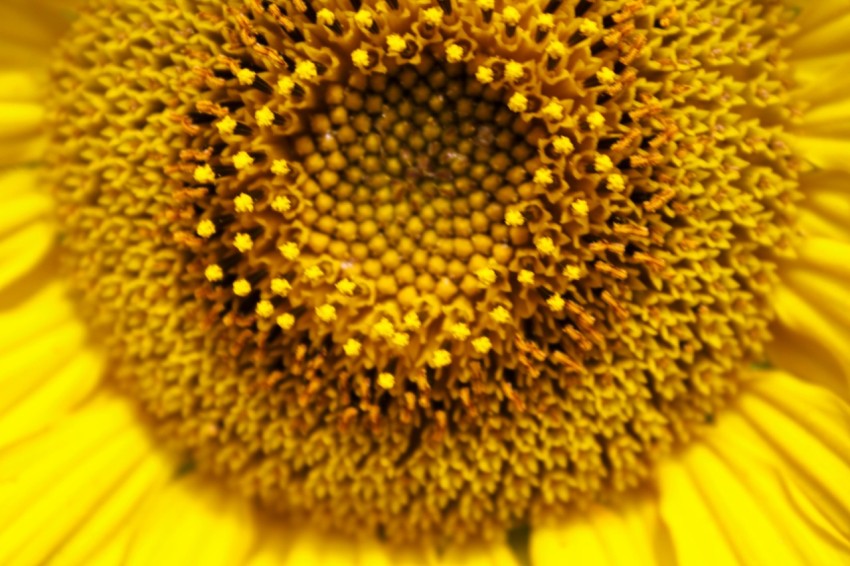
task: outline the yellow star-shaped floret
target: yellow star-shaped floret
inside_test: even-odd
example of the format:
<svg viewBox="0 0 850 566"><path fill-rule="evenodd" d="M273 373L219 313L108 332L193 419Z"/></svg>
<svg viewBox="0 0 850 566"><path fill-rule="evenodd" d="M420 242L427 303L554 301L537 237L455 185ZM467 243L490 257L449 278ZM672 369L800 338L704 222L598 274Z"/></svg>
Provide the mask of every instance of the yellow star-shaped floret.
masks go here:
<svg viewBox="0 0 850 566"><path fill-rule="evenodd" d="M274 307L270 300L260 300L257 304L255 310L256 314L262 318L268 318L272 316L274 312Z"/></svg>
<svg viewBox="0 0 850 566"><path fill-rule="evenodd" d="M392 337L395 333L395 329L393 324L390 320L386 318L382 318L372 327L376 335L382 338L388 339Z"/></svg>
<svg viewBox="0 0 850 566"><path fill-rule="evenodd" d="M315 311L318 318L322 321L326 323L330 322L335 321L337 317L336 310L334 306L329 304L325 304L316 308Z"/></svg>
<svg viewBox="0 0 850 566"><path fill-rule="evenodd" d="M401 348L407 347L410 342L410 338L409 334L401 332L397 332L393 334L391 341L394 346Z"/></svg>
<svg viewBox="0 0 850 566"><path fill-rule="evenodd" d="M237 233L234 238L233 244L240 252L245 253L253 248L253 241L250 235L246 233Z"/></svg>
<svg viewBox="0 0 850 566"><path fill-rule="evenodd" d="M524 112L528 107L528 101L527 97L522 94L518 92L512 95L508 101L508 107L511 111L519 113L520 112Z"/></svg>
<svg viewBox="0 0 850 566"><path fill-rule="evenodd" d="M333 25L336 21L336 17L332 11L326 8L322 8L316 13L317 22L323 24L321 25L329 26Z"/></svg>
<svg viewBox="0 0 850 566"><path fill-rule="evenodd" d="M353 338L349 338L342 347L346 355L350 357L356 357L361 353L362 349L362 344L357 340Z"/></svg>
<svg viewBox="0 0 850 566"><path fill-rule="evenodd" d="M246 193L242 193L233 199L235 211L241 213L253 212L254 208L254 202L251 196Z"/></svg>
<svg viewBox="0 0 850 566"><path fill-rule="evenodd" d="M292 261L296 259L300 254L300 250L297 244L293 242L288 242L278 247L285 259Z"/></svg>
<svg viewBox="0 0 850 566"><path fill-rule="evenodd" d="M545 168L540 168L535 171L534 178L534 182L539 185L544 186L550 185L554 180L552 173L549 169Z"/></svg>
<svg viewBox="0 0 850 566"><path fill-rule="evenodd" d="M552 59L559 59L563 57L566 53L567 49L565 44L558 40L553 40L548 43L545 49L547 55Z"/></svg>
<svg viewBox="0 0 850 566"><path fill-rule="evenodd" d="M583 19L579 26L579 30L583 35L588 36L593 36L599 33L600 29L599 25L595 21L587 19Z"/></svg>
<svg viewBox="0 0 850 566"><path fill-rule="evenodd" d="M607 177L607 187L611 190L617 192L623 191L625 188L625 178L623 175L615 173Z"/></svg>
<svg viewBox="0 0 850 566"><path fill-rule="evenodd" d="M197 167L194 171L194 180L199 183L204 184L213 183L216 178L215 174L210 165L206 164Z"/></svg>
<svg viewBox="0 0 850 566"><path fill-rule="evenodd" d="M252 289L250 284L245 278L240 278L233 282L233 291L237 296L244 297L250 294Z"/></svg>
<svg viewBox="0 0 850 566"><path fill-rule="evenodd" d="M597 129L605 124L605 118L599 111L595 111L590 113L587 117L587 124L593 129Z"/></svg>
<svg viewBox="0 0 850 566"><path fill-rule="evenodd" d="M215 124L220 134L224 135L228 135L233 133L235 129L238 124L234 119L229 116L225 116Z"/></svg>
<svg viewBox="0 0 850 566"><path fill-rule="evenodd" d="M551 101L544 106L541 111L544 117L545 118L551 121L558 121L563 119L564 115L564 109L562 105L554 101Z"/></svg>
<svg viewBox="0 0 850 566"><path fill-rule="evenodd" d="M534 285L535 281L535 275L533 271L527 270L520 270L517 276L517 279L519 283L527 286Z"/></svg>
<svg viewBox="0 0 850 566"><path fill-rule="evenodd" d="M571 205L571 209L576 215L581 216L586 216L589 212L589 205L585 199L576 199Z"/></svg>
<svg viewBox="0 0 850 566"><path fill-rule="evenodd" d="M435 26L439 25L442 21L444 15L443 10L437 7L426 8L422 13L423 19L426 23L430 25Z"/></svg>
<svg viewBox="0 0 850 566"><path fill-rule="evenodd" d="M600 83L604 85L609 85L615 82L617 78L616 73L612 69L607 67L603 67L595 74Z"/></svg>
<svg viewBox="0 0 850 566"><path fill-rule="evenodd" d="M430 365L435 368L439 368L444 367L450 364L452 359L451 353L444 349L437 349L433 354L431 358Z"/></svg>
<svg viewBox="0 0 850 566"><path fill-rule="evenodd" d="M369 54L366 50L362 49L357 49L352 52L351 57L353 64L360 68L364 69L368 67L370 63L370 58Z"/></svg>
<svg viewBox="0 0 850 566"><path fill-rule="evenodd" d="M217 282L223 280L223 269L218 265L214 264L208 266L205 270L205 277L208 281L213 282Z"/></svg>
<svg viewBox="0 0 850 566"><path fill-rule="evenodd" d="M272 202L271 206L274 211L282 213L290 210L292 205L291 201L288 197L284 196L276 196Z"/></svg>
<svg viewBox="0 0 850 566"><path fill-rule="evenodd" d="M455 63L459 62L463 59L465 52L462 46L455 44L451 44L446 49L446 58L449 63Z"/></svg>
<svg viewBox="0 0 850 566"><path fill-rule="evenodd" d="M255 112L255 119L257 123L261 127L267 127L273 125L275 118L275 114L269 107L265 106Z"/></svg>
<svg viewBox="0 0 850 566"><path fill-rule="evenodd" d="M581 278L581 270L578 266L574 265L568 265L563 268L562 274L571 281L577 280Z"/></svg>
<svg viewBox="0 0 850 566"><path fill-rule="evenodd" d="M504 306L498 306L491 310L490 315L493 320L498 323L503 324L509 322L511 319L511 314Z"/></svg>
<svg viewBox="0 0 850 566"><path fill-rule="evenodd" d="M515 227L524 225L525 221L523 214L519 211L515 209L511 209L506 212L505 217L505 224L508 226Z"/></svg>
<svg viewBox="0 0 850 566"><path fill-rule="evenodd" d="M554 242L551 238L547 236L543 236L536 239L535 246L539 253L543 255L553 255L557 249L557 248Z"/></svg>
<svg viewBox="0 0 850 566"><path fill-rule="evenodd" d="M291 77L282 77L277 84L278 90L282 95L287 96L291 95L297 85Z"/></svg>
<svg viewBox="0 0 850 566"><path fill-rule="evenodd" d="M480 354L487 354L491 350L492 346L492 341L487 337L483 336L473 340L472 343L474 350Z"/></svg>
<svg viewBox="0 0 850 566"><path fill-rule="evenodd" d="M491 285L495 282L497 278L497 274L493 269L489 267L479 269L474 273L479 280L485 287Z"/></svg>
<svg viewBox="0 0 850 566"><path fill-rule="evenodd" d="M594 160L594 169L598 172L605 173L612 169L614 165L611 159L608 155L602 154L597 154Z"/></svg>
<svg viewBox="0 0 850 566"><path fill-rule="evenodd" d="M236 75L237 79L239 83L245 86L251 86L255 81L256 77L256 73L252 70L243 68L238 71Z"/></svg>
<svg viewBox="0 0 850 566"><path fill-rule="evenodd" d="M344 295L348 296L352 296L357 287L356 283L349 279L345 278L336 283L335 287L340 293Z"/></svg>
<svg viewBox="0 0 850 566"><path fill-rule="evenodd" d="M271 169L272 173L276 175L284 175L288 174L291 170L290 166L287 160L283 159L278 159L273 161Z"/></svg>
<svg viewBox="0 0 850 566"><path fill-rule="evenodd" d="M318 75L318 70L316 64L311 61L299 61L296 65L295 69L293 73L296 78L305 81L313 81Z"/></svg>
<svg viewBox="0 0 850 566"><path fill-rule="evenodd" d="M494 73L492 69L488 67L484 66L479 66L476 72L475 76L478 81L483 84L487 84L491 83L494 79Z"/></svg>
<svg viewBox="0 0 850 566"><path fill-rule="evenodd" d="M505 66L504 71L504 75L505 79L511 82L515 82L520 80L524 75L524 70L523 66L519 62L513 61L509 61Z"/></svg>
<svg viewBox="0 0 850 566"><path fill-rule="evenodd" d="M560 312L564 309L565 301L559 294L552 295L546 302L549 308L554 312Z"/></svg>
<svg viewBox="0 0 850 566"><path fill-rule="evenodd" d="M409 312L404 316L403 323L405 328L412 330L418 330L421 326L421 322L418 316L415 312Z"/></svg>
<svg viewBox="0 0 850 566"><path fill-rule="evenodd" d="M405 39L401 35L395 34L391 34L386 38L387 44L387 48L390 54L398 55L405 51L407 45Z"/></svg>
<svg viewBox="0 0 850 566"><path fill-rule="evenodd" d="M274 278L271 282L271 289L274 294L280 296L284 296L288 294L292 287L290 282L283 278Z"/></svg>
<svg viewBox="0 0 850 566"><path fill-rule="evenodd" d="M316 282L324 276L324 272L319 265L311 265L304 270L304 275L308 280L312 282Z"/></svg>
<svg viewBox="0 0 850 566"><path fill-rule="evenodd" d="M254 162L254 158L248 153L244 151L241 151L234 156L233 157L233 166L238 170L244 170L251 166Z"/></svg>
<svg viewBox="0 0 850 566"><path fill-rule="evenodd" d="M216 227L213 221L208 219L204 219L199 222L196 228L196 233L201 237L205 239L209 238L216 233Z"/></svg>
<svg viewBox="0 0 850 566"><path fill-rule="evenodd" d="M279 327L284 330L288 330L292 328L294 324L295 320L294 316L289 313L285 313L277 316L276 322Z"/></svg>
<svg viewBox="0 0 850 566"><path fill-rule="evenodd" d="M575 149L573 143L568 137L564 136L559 136L553 139L553 148L555 152L564 155L571 153Z"/></svg>
<svg viewBox="0 0 850 566"><path fill-rule="evenodd" d="M514 6L508 6L503 9L502 15L505 22L510 25L517 25L521 17L520 13Z"/></svg>
<svg viewBox="0 0 850 566"><path fill-rule="evenodd" d="M467 339L471 334L469 327L464 323L459 322L454 324L450 326L449 331L452 336L455 340L463 341Z"/></svg>
<svg viewBox="0 0 850 566"><path fill-rule="evenodd" d="M395 379L393 374L387 372L383 372L379 374L377 383L382 389L387 390L392 389L395 383Z"/></svg>

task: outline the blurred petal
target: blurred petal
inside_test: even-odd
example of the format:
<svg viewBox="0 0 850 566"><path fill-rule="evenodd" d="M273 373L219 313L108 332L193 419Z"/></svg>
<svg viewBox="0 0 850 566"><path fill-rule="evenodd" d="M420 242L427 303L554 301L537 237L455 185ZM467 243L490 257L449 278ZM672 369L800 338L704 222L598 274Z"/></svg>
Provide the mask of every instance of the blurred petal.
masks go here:
<svg viewBox="0 0 850 566"><path fill-rule="evenodd" d="M97 509L127 482L152 453L152 447L146 432L136 421L135 415L126 401L109 395L102 395L71 416L37 436L0 451L0 526L0 564L41 564L89 519L97 514Z"/></svg>
<svg viewBox="0 0 850 566"><path fill-rule="evenodd" d="M134 535L126 551L126 564L131 565L171 565L202 564L206 566L244 564L253 544L256 528L254 510L246 500L212 482L206 482L196 477L189 477L182 481L174 481L154 495L148 508L143 511L134 529Z"/></svg>
<svg viewBox="0 0 850 566"><path fill-rule="evenodd" d="M756 376L733 408L721 414L715 427L707 434L704 442L698 442L661 466L658 480L661 515L671 531L677 562L684 566L700 564L755 564L775 563L780 556L783 564L839 564L850 550L850 491L846 480L850 475L850 416L846 403L824 389L779 373Z"/></svg>
<svg viewBox="0 0 850 566"><path fill-rule="evenodd" d="M669 540L664 525L660 522L654 494L647 491L638 494L621 504L609 507L597 506L582 513L576 513L575 517L560 524L537 527L532 531L531 554L533 566L558 566L564 564L565 557L582 563L604 566L616 566L638 564L668 564L670 559Z"/></svg>
<svg viewBox="0 0 850 566"><path fill-rule="evenodd" d="M846 158L850 152L850 76L847 72L847 60L850 53L850 36L846 33L850 22L850 4L835 2L809 2L802 7L799 20L800 32L791 41L791 64L794 69L798 88L797 100L805 104L807 108L800 125L792 134L791 140L797 151L818 168L849 171L850 163Z"/></svg>
<svg viewBox="0 0 850 566"><path fill-rule="evenodd" d="M845 398L850 398L850 350L847 346L850 341L850 295L847 291L850 280L850 265L846 262L850 254L850 241L840 241L827 238L809 238L803 242L797 259L785 263L780 274L781 284L773 300L778 315L776 339L769 347L769 353L774 361L795 374L816 380ZM812 371L814 365L820 371Z"/></svg>

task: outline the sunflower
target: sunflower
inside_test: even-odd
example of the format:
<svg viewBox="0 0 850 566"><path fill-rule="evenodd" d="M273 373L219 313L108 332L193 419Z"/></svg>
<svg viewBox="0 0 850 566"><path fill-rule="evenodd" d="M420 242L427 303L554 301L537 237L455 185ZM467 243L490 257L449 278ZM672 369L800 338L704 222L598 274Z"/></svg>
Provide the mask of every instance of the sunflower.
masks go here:
<svg viewBox="0 0 850 566"><path fill-rule="evenodd" d="M850 358L844 343L850 338L849 125L850 8L842 0L799 5L779 0L519 0L144 0L6 0L0 10L0 185L2 189L0 298L0 562L7 564L565 564L841 564L850 561Z"/></svg>

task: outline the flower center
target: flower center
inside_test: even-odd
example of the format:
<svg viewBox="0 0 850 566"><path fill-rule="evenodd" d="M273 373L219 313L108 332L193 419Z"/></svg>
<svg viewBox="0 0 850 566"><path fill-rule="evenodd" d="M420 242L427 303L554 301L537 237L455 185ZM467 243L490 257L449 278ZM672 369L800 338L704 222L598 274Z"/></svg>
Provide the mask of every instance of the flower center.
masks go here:
<svg viewBox="0 0 850 566"><path fill-rule="evenodd" d="M702 8L653 7L642 1L456 2L335 3L197 0L190 11L161 1L95 0L57 53L49 172L60 206L66 264L82 307L109 345L115 381L156 417L158 429L198 463L274 509L348 531L379 531L391 539L485 536L620 493L645 479L658 456L694 435L735 392L739 370L760 358L768 333L776 256L791 248L797 162L781 139L788 116L788 82L781 41L789 15L779 2L706 2Z"/></svg>

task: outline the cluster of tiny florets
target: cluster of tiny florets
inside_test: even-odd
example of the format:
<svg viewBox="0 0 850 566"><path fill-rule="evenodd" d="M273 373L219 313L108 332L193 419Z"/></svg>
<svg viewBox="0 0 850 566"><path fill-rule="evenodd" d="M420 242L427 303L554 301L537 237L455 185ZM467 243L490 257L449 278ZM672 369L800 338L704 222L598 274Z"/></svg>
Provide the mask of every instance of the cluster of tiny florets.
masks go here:
<svg viewBox="0 0 850 566"><path fill-rule="evenodd" d="M786 16L781 2L707 2L620 0L369 2L197 0L189 13L163 0L130 6L99 0L77 22L77 31L110 48L81 51L70 43L56 60L54 173L71 273L91 317L109 332L117 380L157 417L160 430L209 469L281 512L309 516L335 529L380 531L390 539L481 536L622 492L646 477L655 458L708 420L735 389L738 368L759 357L767 334L775 255L790 246L796 165L781 137L788 110L781 40ZM742 77L762 76L755 87Z"/></svg>

